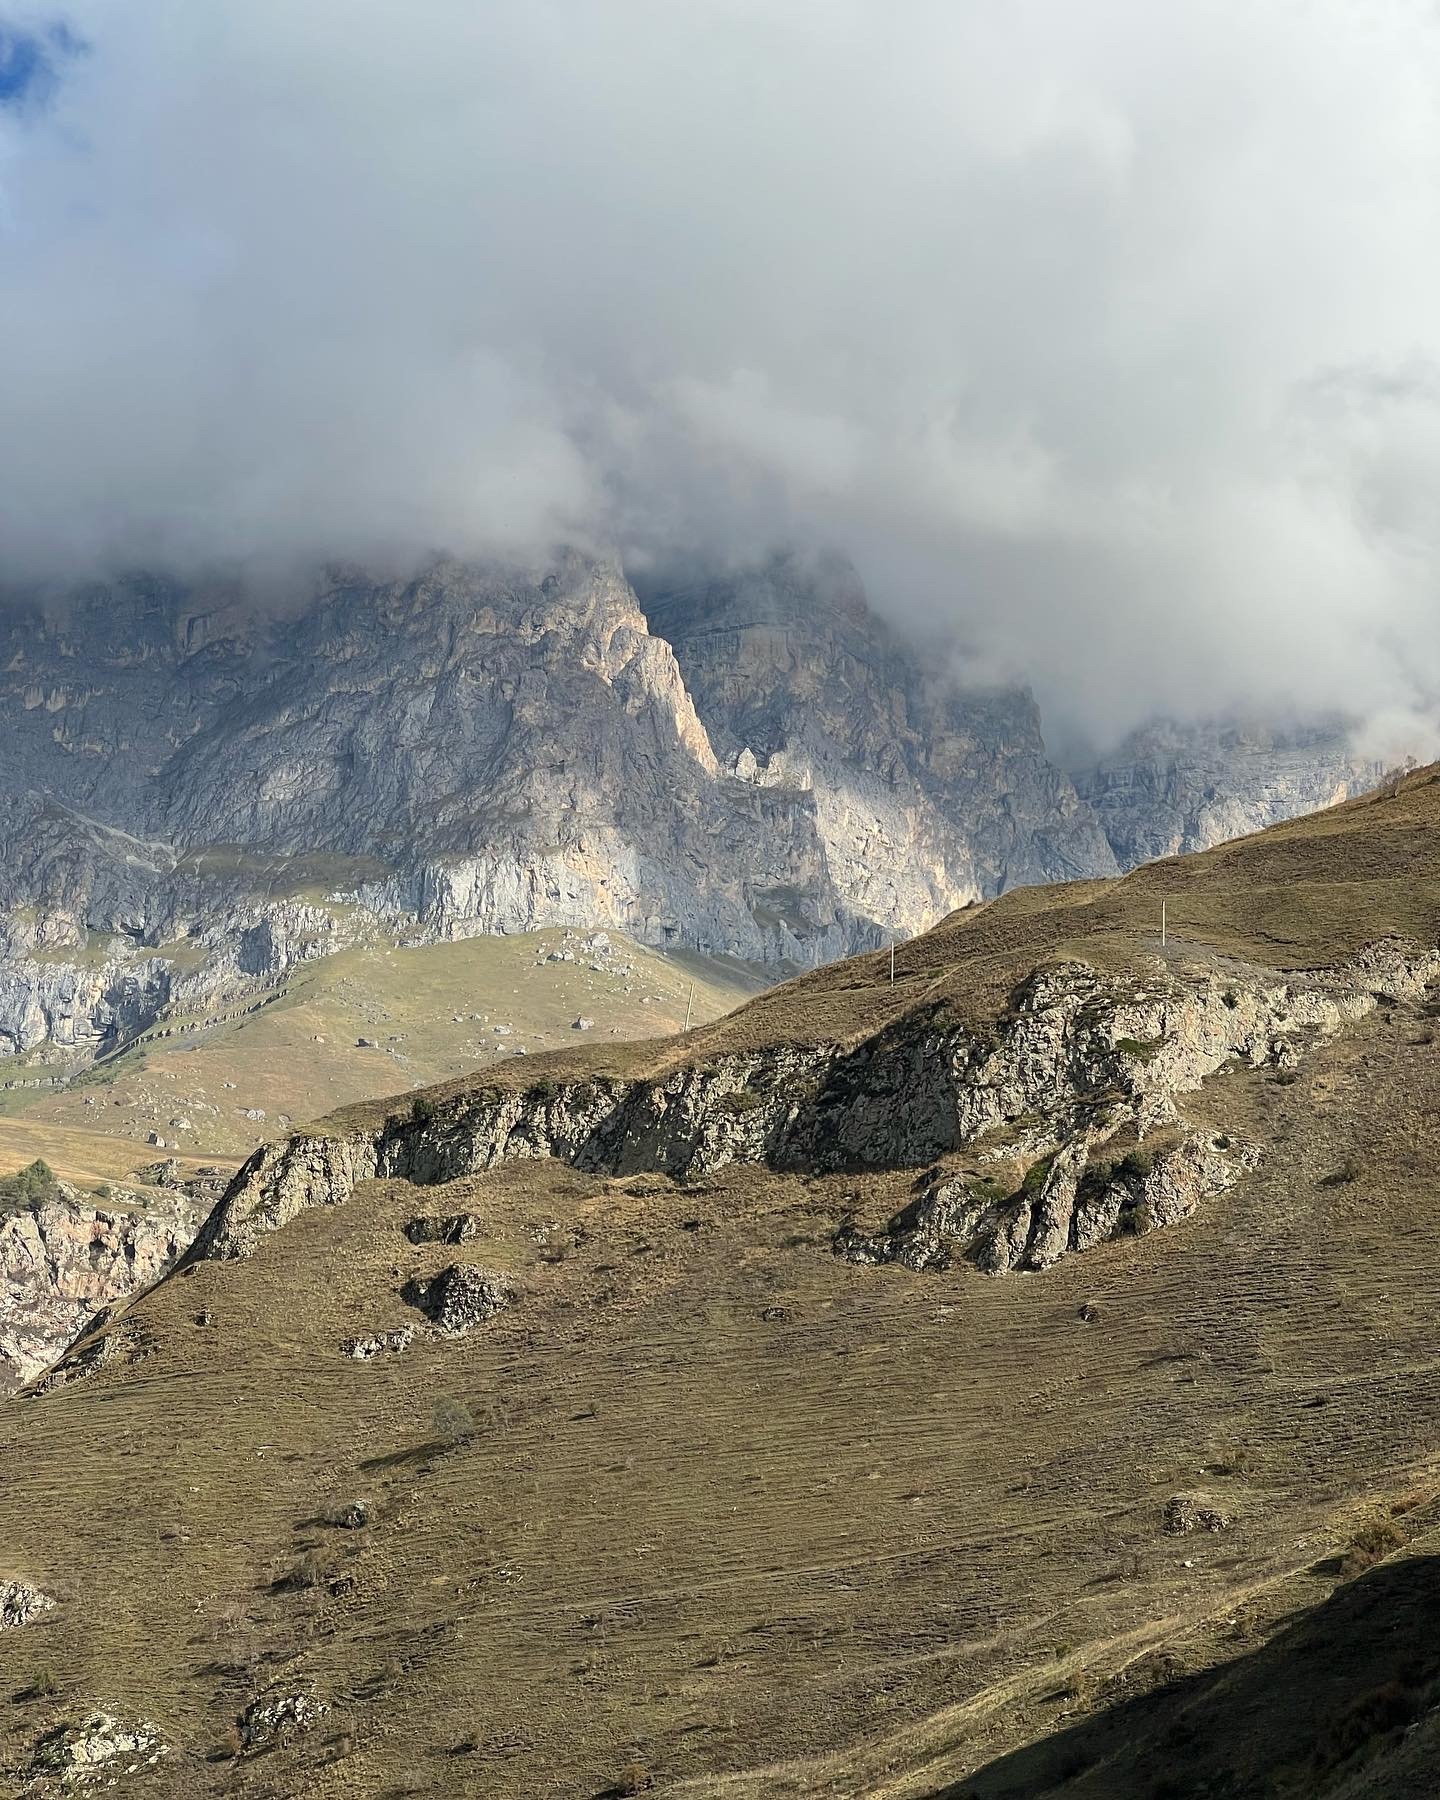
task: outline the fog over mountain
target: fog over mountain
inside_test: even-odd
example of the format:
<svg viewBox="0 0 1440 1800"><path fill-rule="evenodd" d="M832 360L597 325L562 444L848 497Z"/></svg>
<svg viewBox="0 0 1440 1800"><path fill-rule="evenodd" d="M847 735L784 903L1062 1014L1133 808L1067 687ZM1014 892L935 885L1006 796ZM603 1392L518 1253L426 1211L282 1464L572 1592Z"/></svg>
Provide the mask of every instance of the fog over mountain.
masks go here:
<svg viewBox="0 0 1440 1800"><path fill-rule="evenodd" d="M436 549L473 557L617 546L633 570L695 553L750 559L776 544L844 547L882 611L952 642L970 674L1029 680L1060 739L1103 746L1150 714L1349 712L1379 753L1432 749L1440 669L1440 215L1440 21L1430 4L1219 0L918 0L897 9L865 0L611 0L591 7L554 0L212 0L80 0L9 9L0 30L0 538L11 583L57 582L116 567L249 566L270 575L319 558L404 563Z"/></svg>

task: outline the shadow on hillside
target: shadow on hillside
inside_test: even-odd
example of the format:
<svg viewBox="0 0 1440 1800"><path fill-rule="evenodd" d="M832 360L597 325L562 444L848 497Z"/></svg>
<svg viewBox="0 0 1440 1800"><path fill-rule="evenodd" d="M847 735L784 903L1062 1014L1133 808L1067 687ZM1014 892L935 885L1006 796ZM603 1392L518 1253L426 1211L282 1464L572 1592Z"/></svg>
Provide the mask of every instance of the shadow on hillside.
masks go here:
<svg viewBox="0 0 1440 1800"><path fill-rule="evenodd" d="M1418 1557L1383 1565L1336 1591L1322 1606L1296 1616L1262 1648L1199 1674L1165 1681L1163 1667L1152 1664L1149 1679L1160 1683L1076 1725L999 1759L960 1782L932 1794L930 1800L1179 1800L1317 1800L1342 1779L1348 1783L1366 1766L1384 1782L1378 1763L1402 1742L1408 1730L1440 1701L1440 1557ZM1373 1788L1374 1793L1419 1794L1433 1790L1401 1784Z"/></svg>

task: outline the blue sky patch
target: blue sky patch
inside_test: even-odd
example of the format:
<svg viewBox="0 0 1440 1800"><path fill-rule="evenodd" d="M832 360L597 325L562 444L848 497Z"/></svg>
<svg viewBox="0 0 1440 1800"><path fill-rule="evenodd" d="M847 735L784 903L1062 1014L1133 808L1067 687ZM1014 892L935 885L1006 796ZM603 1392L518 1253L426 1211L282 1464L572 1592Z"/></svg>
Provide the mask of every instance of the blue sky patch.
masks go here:
<svg viewBox="0 0 1440 1800"><path fill-rule="evenodd" d="M43 102L55 88L62 63L82 50L81 41L62 22L37 30L27 30L0 23L0 107L16 107Z"/></svg>

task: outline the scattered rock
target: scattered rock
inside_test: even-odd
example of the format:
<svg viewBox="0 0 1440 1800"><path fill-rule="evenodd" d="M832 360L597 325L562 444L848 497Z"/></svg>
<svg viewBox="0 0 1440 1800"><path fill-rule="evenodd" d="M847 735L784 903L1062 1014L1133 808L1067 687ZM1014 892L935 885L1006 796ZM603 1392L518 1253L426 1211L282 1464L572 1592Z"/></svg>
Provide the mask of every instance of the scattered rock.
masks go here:
<svg viewBox="0 0 1440 1800"><path fill-rule="evenodd" d="M17 1579L0 1583L0 1631L22 1627L55 1607L55 1599L28 1583Z"/></svg>
<svg viewBox="0 0 1440 1800"><path fill-rule="evenodd" d="M239 1717L237 1722L242 1746L248 1751L259 1751L287 1741L314 1728L328 1715L329 1707L308 1694L269 1694L252 1702Z"/></svg>
<svg viewBox="0 0 1440 1800"><path fill-rule="evenodd" d="M346 1503L327 1514L327 1522L338 1528L350 1530L365 1528L371 1522L372 1512L371 1502L364 1499L356 1499Z"/></svg>
<svg viewBox="0 0 1440 1800"><path fill-rule="evenodd" d="M588 1031L593 1029L595 1021L591 1018L580 1016L572 1022L572 1029L578 1031Z"/></svg>
<svg viewBox="0 0 1440 1800"><path fill-rule="evenodd" d="M242 1109L244 1117L253 1121L261 1121L265 1119L267 1115L265 1109L253 1108Z"/></svg>
<svg viewBox="0 0 1440 1800"><path fill-rule="evenodd" d="M513 1288L499 1275L471 1265L452 1265L427 1280L412 1280L402 1291L402 1298L419 1309L446 1336L460 1336L474 1326L488 1321L516 1300Z"/></svg>
<svg viewBox="0 0 1440 1800"><path fill-rule="evenodd" d="M376 1048L380 1047L377 1040L365 1036L357 1037L356 1043L356 1047L363 1048Z"/></svg>
<svg viewBox="0 0 1440 1800"><path fill-rule="evenodd" d="M344 1340L341 1346L342 1353L353 1360L367 1360L386 1352L399 1353L408 1347L414 1336L414 1328L409 1325L385 1332L354 1337Z"/></svg>
<svg viewBox="0 0 1440 1800"><path fill-rule="evenodd" d="M151 1147L166 1148L167 1146L165 1138L155 1131L151 1131L147 1136L147 1142Z"/></svg>
<svg viewBox="0 0 1440 1800"><path fill-rule="evenodd" d="M1201 1493L1172 1495L1164 1510L1163 1529L1167 1535L1187 1535L1198 1531L1219 1532L1229 1528L1231 1519L1212 1497Z"/></svg>
<svg viewBox="0 0 1440 1800"><path fill-rule="evenodd" d="M95 1711L77 1724L63 1724L41 1738L35 1750L32 1766L36 1773L58 1775L67 1789L113 1785L119 1775L133 1773L158 1763L168 1750L156 1726L143 1720L125 1725L104 1711Z"/></svg>

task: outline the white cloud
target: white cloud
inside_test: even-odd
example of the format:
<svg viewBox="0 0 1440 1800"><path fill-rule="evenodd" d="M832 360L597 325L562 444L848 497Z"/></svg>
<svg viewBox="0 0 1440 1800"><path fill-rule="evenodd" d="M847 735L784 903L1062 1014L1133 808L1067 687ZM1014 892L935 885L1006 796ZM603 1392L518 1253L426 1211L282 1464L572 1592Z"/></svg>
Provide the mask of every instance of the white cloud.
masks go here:
<svg viewBox="0 0 1440 1800"><path fill-rule="evenodd" d="M511 550L562 539L750 550L776 540L847 545L888 609L951 627L987 664L1026 674L1067 731L1111 734L1152 709L1347 707L1377 719L1432 718L1440 681L1436 575L1440 548L1440 27L1422 0L907 0L412 0L76 0L64 17L90 50L67 63L46 111L0 112L0 540L14 574L60 573L99 560Z"/></svg>

